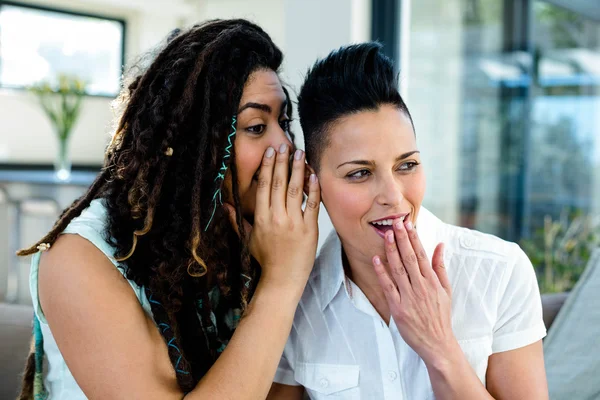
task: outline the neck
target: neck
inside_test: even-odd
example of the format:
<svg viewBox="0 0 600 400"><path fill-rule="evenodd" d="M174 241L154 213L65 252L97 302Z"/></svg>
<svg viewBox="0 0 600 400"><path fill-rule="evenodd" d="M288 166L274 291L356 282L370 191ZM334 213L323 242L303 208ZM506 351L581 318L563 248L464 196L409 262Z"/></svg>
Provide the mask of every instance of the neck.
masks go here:
<svg viewBox="0 0 600 400"><path fill-rule="evenodd" d="M361 290L365 295L381 317L388 325L390 320L390 312L388 304L370 259L366 256L358 251L349 247L342 246L342 254L344 269L346 274Z"/></svg>

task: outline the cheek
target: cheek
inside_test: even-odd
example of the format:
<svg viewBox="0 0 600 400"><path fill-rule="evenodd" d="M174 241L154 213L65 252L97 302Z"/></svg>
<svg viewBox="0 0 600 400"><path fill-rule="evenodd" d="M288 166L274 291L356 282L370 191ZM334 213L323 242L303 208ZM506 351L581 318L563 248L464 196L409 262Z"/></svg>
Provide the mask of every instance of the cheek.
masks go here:
<svg viewBox="0 0 600 400"><path fill-rule="evenodd" d="M261 164L263 155L266 150L257 144L249 143L240 139L238 143L236 140L236 165L240 187L244 192L251 184L252 178Z"/></svg>
<svg viewBox="0 0 600 400"><path fill-rule="evenodd" d="M322 200L333 223L338 233L345 226L354 226L361 221L362 217L366 214L371 207L372 203L372 197L366 187L366 185L351 185L353 184L335 182L329 183L325 181L322 184Z"/></svg>
<svg viewBox="0 0 600 400"><path fill-rule="evenodd" d="M421 169L412 176L408 186L410 189L405 192L405 199L415 207L420 207L424 197L426 185L426 181L425 176L422 169Z"/></svg>

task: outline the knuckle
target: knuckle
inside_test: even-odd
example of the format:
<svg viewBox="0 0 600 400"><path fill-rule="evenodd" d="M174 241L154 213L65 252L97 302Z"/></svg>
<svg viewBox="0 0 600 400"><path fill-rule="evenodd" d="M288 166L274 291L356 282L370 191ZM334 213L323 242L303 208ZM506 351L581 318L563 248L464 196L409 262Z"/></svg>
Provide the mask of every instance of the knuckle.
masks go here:
<svg viewBox="0 0 600 400"><path fill-rule="evenodd" d="M406 262L410 264L414 264L418 262L417 257L414 253L412 253L406 256L405 255Z"/></svg>
<svg viewBox="0 0 600 400"><path fill-rule="evenodd" d="M426 252L422 249L418 251L417 250L416 256L419 261L422 261L427 260L427 256Z"/></svg>
<svg viewBox="0 0 600 400"><path fill-rule="evenodd" d="M307 208L314 210L318 208L319 203L313 200L308 200L306 204Z"/></svg>
<svg viewBox="0 0 600 400"><path fill-rule="evenodd" d="M402 265L398 266L396 266L392 268L393 273L398 276L402 276L406 275L406 270L404 266Z"/></svg>
<svg viewBox="0 0 600 400"><path fill-rule="evenodd" d="M258 179L258 188L264 189L265 188L269 186L269 180L263 177Z"/></svg>
<svg viewBox="0 0 600 400"><path fill-rule="evenodd" d="M284 183L284 182L282 179L277 177L273 181L272 187L274 190L278 190L282 188Z"/></svg>
<svg viewBox="0 0 600 400"><path fill-rule="evenodd" d="M285 221L281 216L276 215L274 216L273 217L272 222L274 226L279 227L283 226Z"/></svg>
<svg viewBox="0 0 600 400"><path fill-rule="evenodd" d="M412 230L408 232L408 237L409 235L410 239L416 240L418 238L417 233L415 229Z"/></svg>
<svg viewBox="0 0 600 400"><path fill-rule="evenodd" d="M393 282L388 282L385 286L386 291L387 291L391 293L395 291L396 289L396 287Z"/></svg>
<svg viewBox="0 0 600 400"><path fill-rule="evenodd" d="M267 221L266 220L265 216L260 214L256 214L254 218L254 225L265 225Z"/></svg>
<svg viewBox="0 0 600 400"><path fill-rule="evenodd" d="M296 198L300 192L300 189L296 186L289 186L288 191L288 193L289 197L294 198Z"/></svg>

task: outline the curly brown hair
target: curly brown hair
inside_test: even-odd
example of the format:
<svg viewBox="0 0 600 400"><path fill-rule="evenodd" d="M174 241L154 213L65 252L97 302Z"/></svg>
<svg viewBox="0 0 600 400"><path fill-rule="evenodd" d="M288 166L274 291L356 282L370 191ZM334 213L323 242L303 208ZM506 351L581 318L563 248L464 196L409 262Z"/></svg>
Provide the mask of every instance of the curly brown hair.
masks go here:
<svg viewBox="0 0 600 400"><path fill-rule="evenodd" d="M231 225L225 211L219 206L212 220L212 196L220 182L214 183L225 154L225 147L246 81L252 72L262 69L278 71L283 55L266 32L252 22L237 20L213 20L172 35L144 73L140 74L122 91L121 99L126 105L106 154L105 166L87 192L64 211L51 231L35 245L18 253L23 256L35 253L41 243L53 243L70 222L89 206L93 199L102 198L108 214L106 240L113 245L127 278L144 288L151 305L154 318L167 344L180 387L187 394L213 364L233 332L223 321L228 310L243 312L259 280L260 269L249 253L243 226L235 163L235 145L226 161L232 178L232 191L223 195L232 199L237 212L238 237ZM30 398L32 371L26 371L22 398ZM220 300L217 308L209 295L216 286ZM284 89L288 102L288 116L292 111L288 92ZM216 327L211 322L211 313L216 317ZM28 369L33 365L30 354Z"/></svg>

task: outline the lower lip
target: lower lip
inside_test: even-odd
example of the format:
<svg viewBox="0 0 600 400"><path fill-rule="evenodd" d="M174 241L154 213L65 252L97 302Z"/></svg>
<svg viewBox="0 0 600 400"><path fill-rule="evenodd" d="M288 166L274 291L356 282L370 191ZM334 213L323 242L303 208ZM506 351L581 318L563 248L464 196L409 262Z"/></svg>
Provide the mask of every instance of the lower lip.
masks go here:
<svg viewBox="0 0 600 400"><path fill-rule="evenodd" d="M380 237L385 238L385 233L390 230L392 230L392 226L381 226L382 229L371 224L372 227L375 231Z"/></svg>

